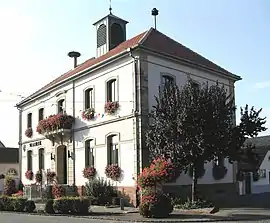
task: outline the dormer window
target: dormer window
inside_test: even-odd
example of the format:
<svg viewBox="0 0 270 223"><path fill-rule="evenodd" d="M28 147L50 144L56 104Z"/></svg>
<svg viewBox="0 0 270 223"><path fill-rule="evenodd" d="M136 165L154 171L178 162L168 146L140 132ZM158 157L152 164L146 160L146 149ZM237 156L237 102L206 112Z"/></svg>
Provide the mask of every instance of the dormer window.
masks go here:
<svg viewBox="0 0 270 223"><path fill-rule="evenodd" d="M64 101L66 100L62 99L60 100L59 100L57 104L58 106L58 113L63 113L64 111Z"/></svg>
<svg viewBox="0 0 270 223"><path fill-rule="evenodd" d="M115 79L111 79L113 80L109 80L107 83L107 102L113 102L117 101L117 80Z"/></svg>

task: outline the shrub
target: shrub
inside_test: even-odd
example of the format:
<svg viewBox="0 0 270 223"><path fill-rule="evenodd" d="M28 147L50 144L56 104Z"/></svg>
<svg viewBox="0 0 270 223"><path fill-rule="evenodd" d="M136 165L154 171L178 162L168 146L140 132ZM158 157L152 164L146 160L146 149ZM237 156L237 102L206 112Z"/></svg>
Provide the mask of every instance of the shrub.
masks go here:
<svg viewBox="0 0 270 223"><path fill-rule="evenodd" d="M19 191L23 191L24 189L24 185L20 179L19 183L18 188Z"/></svg>
<svg viewBox="0 0 270 223"><path fill-rule="evenodd" d="M16 189L16 184L14 179L12 177L8 177L5 179L4 186L4 195L10 196L18 191Z"/></svg>
<svg viewBox="0 0 270 223"><path fill-rule="evenodd" d="M180 202L180 204L176 204L175 207L181 209L196 209L205 208L209 208L213 207L212 203L209 202L203 199L199 198L197 198L197 200L193 202L188 198L187 201L181 204Z"/></svg>
<svg viewBox="0 0 270 223"><path fill-rule="evenodd" d="M105 169L105 175L109 178L110 178L115 181L118 181L121 176L122 171L118 164L110 164L106 166Z"/></svg>
<svg viewBox="0 0 270 223"><path fill-rule="evenodd" d="M35 212L33 211L36 209L36 205L35 205L34 201L30 200L27 200L25 204L25 211L29 213Z"/></svg>
<svg viewBox="0 0 270 223"><path fill-rule="evenodd" d="M10 199L12 200L11 201L13 206L13 210L19 212L23 212L25 208L27 199L26 198L18 197L14 197Z"/></svg>
<svg viewBox="0 0 270 223"><path fill-rule="evenodd" d="M89 209L90 203L89 199L80 197L64 197L56 199L55 199L53 203L53 208L55 212L60 213L67 214L70 212L74 214L87 214Z"/></svg>
<svg viewBox="0 0 270 223"><path fill-rule="evenodd" d="M41 183L42 181L42 171L37 171L35 175L35 180L37 183Z"/></svg>
<svg viewBox="0 0 270 223"><path fill-rule="evenodd" d="M143 195L141 199L141 202L139 208L139 212L143 217L152 218L157 218L168 217L171 212L173 211L173 207L171 201L171 200L168 196L164 194L159 192L149 191L149 193Z"/></svg>
<svg viewBox="0 0 270 223"><path fill-rule="evenodd" d="M47 179L48 183L53 183L55 179L56 175L56 173L52 171L48 171L46 174Z"/></svg>
<svg viewBox="0 0 270 223"><path fill-rule="evenodd" d="M34 175L32 170L27 170L25 174L26 179L31 180L33 180L33 177Z"/></svg>
<svg viewBox="0 0 270 223"><path fill-rule="evenodd" d="M54 200L52 199L48 199L45 205L45 209L44 209L46 213L50 214L54 214L55 212L53 208L53 206Z"/></svg>
<svg viewBox="0 0 270 223"><path fill-rule="evenodd" d="M58 184L54 184L52 187L52 192L53 198L57 198L56 199L64 196L65 195L65 191L63 187L62 186Z"/></svg>
<svg viewBox="0 0 270 223"><path fill-rule="evenodd" d="M0 199L0 210L5 211L12 211L14 210L13 203L10 197L6 196L1 196Z"/></svg>
<svg viewBox="0 0 270 223"><path fill-rule="evenodd" d="M95 167L85 167L83 171L83 174L84 178L89 179L90 179L94 178L96 174L96 170Z"/></svg>
<svg viewBox="0 0 270 223"><path fill-rule="evenodd" d="M85 190L86 188L86 196L90 197L91 199L91 203L97 205L104 205L111 202L112 198L117 196L117 192L116 191L110 183L102 178L98 178L96 179L92 179L87 182L86 185Z"/></svg>
<svg viewBox="0 0 270 223"><path fill-rule="evenodd" d="M23 197L24 195L23 191L20 190L16 193L12 194L12 197Z"/></svg>
<svg viewBox="0 0 270 223"><path fill-rule="evenodd" d="M227 173L227 168L223 165L219 165L215 164L213 165L212 174L214 179L216 180L220 180L224 178Z"/></svg>

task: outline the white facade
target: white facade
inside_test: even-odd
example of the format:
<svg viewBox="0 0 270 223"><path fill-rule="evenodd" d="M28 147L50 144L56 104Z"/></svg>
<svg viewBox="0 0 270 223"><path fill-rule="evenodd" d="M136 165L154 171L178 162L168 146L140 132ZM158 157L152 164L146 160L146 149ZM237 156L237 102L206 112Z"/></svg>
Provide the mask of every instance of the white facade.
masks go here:
<svg viewBox="0 0 270 223"><path fill-rule="evenodd" d="M104 169L107 164L107 136L114 134L117 136L119 143L119 164L123 172L123 178L116 186L134 186L136 182L132 179L136 174L136 146L134 125L135 121L134 114L134 63L133 58L128 56L115 63L97 71L88 74L80 78L75 81L75 156L75 181L76 185L84 185L86 181L82 175L82 171L85 166L85 141L93 138L94 148L95 166L99 176L105 177ZM27 151L32 149L33 169L34 174L39 169L38 150L43 147L45 151L44 170L50 169L57 172L57 164L56 160L51 160L51 152L54 157L59 146L57 143L53 146L50 140L35 132L35 128L38 123L38 110L43 107L45 117L57 113L57 101L61 99L65 99L65 109L68 114L72 115L73 111L73 92L72 83L67 83L61 87L57 88L24 107L22 114L22 130L25 131L27 127L27 115L30 111L32 115L33 136L30 141L23 133L22 142L25 147L25 151L22 151L22 182L27 184L32 183L25 179L24 173L27 171ZM147 58L148 74L148 88L149 110L154 104L154 95L158 95L158 87L161 83L161 78L163 74L172 75L178 84L183 85L187 80L187 76L200 83L204 83L207 81L214 84L217 80L221 83L224 83L229 90L229 80L223 77L208 73L184 66L178 63L149 55ZM106 83L114 77L117 81L117 99L120 105L119 112L115 115L106 115L104 111L104 106L106 98ZM81 113L84 109L84 91L90 87L94 89L94 106L96 113L96 120L86 121L82 119ZM206 172L203 178L199 179L199 183L203 184L222 183L229 183L234 182L233 173L233 165L225 161L228 171L225 177L219 181L215 181L212 176L212 162L205 165ZM73 158L67 158L67 184L73 184ZM186 185L191 183L190 176L182 174L177 181L176 184ZM71 154L73 154L73 142L64 142ZM37 141L41 141L41 145L34 147L29 147L29 143Z"/></svg>

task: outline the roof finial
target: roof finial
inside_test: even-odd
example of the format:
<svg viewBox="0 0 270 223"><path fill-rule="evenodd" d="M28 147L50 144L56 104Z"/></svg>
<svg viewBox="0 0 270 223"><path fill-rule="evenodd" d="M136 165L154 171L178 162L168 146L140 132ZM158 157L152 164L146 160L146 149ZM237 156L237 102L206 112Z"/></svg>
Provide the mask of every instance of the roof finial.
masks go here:
<svg viewBox="0 0 270 223"><path fill-rule="evenodd" d="M153 8L152 11L152 16L154 16L154 22L155 30L157 27L157 23L156 18L159 13L159 11L155 8Z"/></svg>
<svg viewBox="0 0 270 223"><path fill-rule="evenodd" d="M109 9L111 15L112 13L112 5L111 0L110 1L110 6Z"/></svg>

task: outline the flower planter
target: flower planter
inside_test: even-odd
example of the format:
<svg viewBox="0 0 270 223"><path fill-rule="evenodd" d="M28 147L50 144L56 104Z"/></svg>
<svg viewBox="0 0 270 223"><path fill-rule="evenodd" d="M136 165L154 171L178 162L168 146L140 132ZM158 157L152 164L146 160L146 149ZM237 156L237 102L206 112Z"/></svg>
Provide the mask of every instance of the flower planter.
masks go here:
<svg viewBox="0 0 270 223"><path fill-rule="evenodd" d="M116 101L114 102L106 102L104 108L105 108L105 112L108 114L113 114L117 112L115 111L117 111L119 107L119 103Z"/></svg>
<svg viewBox="0 0 270 223"><path fill-rule="evenodd" d="M105 169L105 175L109 178L110 178L115 181L118 181L120 179L122 172L121 168L117 165L119 164L109 164L111 165L107 165Z"/></svg>
<svg viewBox="0 0 270 223"><path fill-rule="evenodd" d="M83 174L84 178L89 179L93 179L94 178L96 174L96 170L95 167L85 167L83 171Z"/></svg>
<svg viewBox="0 0 270 223"><path fill-rule="evenodd" d="M25 132L25 136L29 138L31 138L33 134L33 132L32 128L27 128Z"/></svg>
<svg viewBox="0 0 270 223"><path fill-rule="evenodd" d="M32 170L27 170L25 174L26 179L31 180L33 180L34 175Z"/></svg>
<svg viewBox="0 0 270 223"><path fill-rule="evenodd" d="M93 108L90 108L86 109L86 110L82 112L82 117L83 119L88 121L94 119L95 111Z"/></svg>

